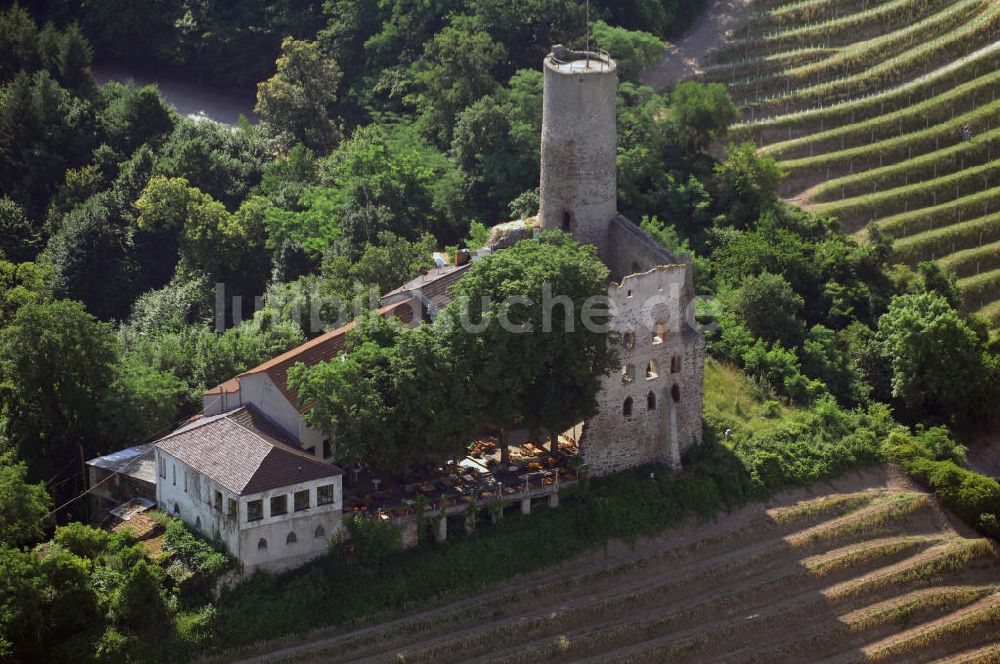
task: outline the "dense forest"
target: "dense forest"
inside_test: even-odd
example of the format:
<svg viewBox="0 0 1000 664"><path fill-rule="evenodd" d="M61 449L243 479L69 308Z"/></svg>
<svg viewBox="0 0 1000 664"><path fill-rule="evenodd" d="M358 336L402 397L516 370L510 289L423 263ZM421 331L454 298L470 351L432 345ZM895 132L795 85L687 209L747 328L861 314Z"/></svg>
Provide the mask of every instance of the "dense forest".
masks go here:
<svg viewBox="0 0 1000 664"><path fill-rule="evenodd" d="M232 646L251 631L226 618L227 607L247 619L250 595L230 597L214 608L202 594L178 597L162 574L126 542L72 522L87 516L82 460L162 435L199 408L201 392L324 331L309 325L309 304L318 306L326 330L429 265L433 249L481 245L490 225L537 213L543 58L553 44L584 45L587 14L583 0L352 0L212 2L55 1L23 2L0 15L0 660L90 661L166 658L158 639L185 644L172 652L179 659L218 638ZM663 55L663 40L682 33L703 4L678 0L594 1L591 40L620 61L618 166L621 210L671 250L689 255L695 266L712 356L742 369L766 398L811 410L811 419L777 435L755 438L734 421L706 422L706 431L733 430L737 466L699 462L724 494L716 503L727 505L884 459L878 440L898 425L894 454L946 466L955 486L981 488L968 512L977 527L995 529L1000 490L962 473L962 446L954 442L986 415L997 396L997 349L983 320L963 315L954 276L928 262L915 271L892 264L892 243L873 228L866 244L841 234L835 222L786 205L777 194L780 170L750 144L728 145L725 132L738 113L722 84L683 83L663 92L642 85L640 73ZM94 83L88 68L94 60L136 62L225 86L257 85L257 124L224 125L180 117L153 87ZM330 392L326 379L376 386L360 347L348 377L302 376L319 397ZM225 565L175 527L174 544L198 565L219 572ZM225 284L225 311L214 311L215 284ZM148 639L158 620L175 626ZM263 584L244 593L280 591ZM42 558L30 550L44 540Z"/></svg>

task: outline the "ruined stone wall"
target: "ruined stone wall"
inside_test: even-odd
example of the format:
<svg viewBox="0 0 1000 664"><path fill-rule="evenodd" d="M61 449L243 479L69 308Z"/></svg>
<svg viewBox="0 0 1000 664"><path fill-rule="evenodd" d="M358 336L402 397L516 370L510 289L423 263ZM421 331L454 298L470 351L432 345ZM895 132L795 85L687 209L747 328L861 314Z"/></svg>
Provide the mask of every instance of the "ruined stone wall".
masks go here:
<svg viewBox="0 0 1000 664"><path fill-rule="evenodd" d="M612 284L608 293L618 312L613 322L614 329L621 337L620 355L622 368L604 379L599 398L599 413L587 422L580 442L584 459L593 475L602 475L649 463L660 463L679 468L682 453L691 445L701 440L702 388L704 357L704 339L683 316L691 300L689 265L667 265L624 278L621 284ZM631 408L625 405L630 398Z"/></svg>
<svg viewBox="0 0 1000 664"><path fill-rule="evenodd" d="M601 250L602 259L611 271L612 280L620 283L626 276L645 272L657 266L680 264L688 261L674 255L661 245L646 232L621 215L616 215L609 226L606 244Z"/></svg>

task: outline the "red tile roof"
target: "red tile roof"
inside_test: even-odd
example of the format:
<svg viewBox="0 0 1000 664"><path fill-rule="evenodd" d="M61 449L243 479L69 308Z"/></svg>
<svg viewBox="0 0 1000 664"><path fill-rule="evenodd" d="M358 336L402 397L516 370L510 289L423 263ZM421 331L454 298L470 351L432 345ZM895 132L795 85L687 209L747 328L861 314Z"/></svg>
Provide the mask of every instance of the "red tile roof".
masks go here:
<svg viewBox="0 0 1000 664"><path fill-rule="evenodd" d="M333 359L343 351L346 343L346 336L357 324L352 322L338 329L324 334L237 376L205 393L205 396L233 393L239 391L239 378L265 372L290 403L298 407L298 394L287 385L287 370L300 362L310 366ZM408 325L414 318L414 309L417 305L409 300L383 307L377 311L384 317L395 317ZM309 407L300 409L305 413Z"/></svg>
<svg viewBox="0 0 1000 664"><path fill-rule="evenodd" d="M337 476L342 472L335 466L325 463L295 446L291 437L252 406L246 406L226 414L203 418L176 431L155 443L158 448L237 495L253 494L298 483Z"/></svg>

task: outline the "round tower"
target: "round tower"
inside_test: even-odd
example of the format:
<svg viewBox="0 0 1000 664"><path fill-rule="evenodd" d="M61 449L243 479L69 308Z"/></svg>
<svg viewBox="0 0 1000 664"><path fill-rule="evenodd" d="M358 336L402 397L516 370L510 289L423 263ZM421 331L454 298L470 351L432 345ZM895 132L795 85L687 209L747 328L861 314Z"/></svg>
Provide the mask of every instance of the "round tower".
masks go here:
<svg viewBox="0 0 1000 664"><path fill-rule="evenodd" d="M594 244L603 252L606 246L609 224L617 213L616 151L617 143L616 108L617 79L616 64L606 53L591 53L571 51L556 45L544 63L544 86L541 152L540 217L544 229L560 229L571 233L579 241Z"/></svg>

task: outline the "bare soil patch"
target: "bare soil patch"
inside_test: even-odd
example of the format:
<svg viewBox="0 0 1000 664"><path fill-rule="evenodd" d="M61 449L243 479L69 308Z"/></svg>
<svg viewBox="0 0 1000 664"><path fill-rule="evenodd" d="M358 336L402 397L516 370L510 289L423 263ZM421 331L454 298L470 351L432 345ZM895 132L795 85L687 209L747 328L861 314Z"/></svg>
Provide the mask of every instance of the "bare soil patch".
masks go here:
<svg viewBox="0 0 1000 664"><path fill-rule="evenodd" d="M737 27L751 11L752 0L714 0L683 38L678 43L668 43L666 52L661 62L644 73L642 82L657 89L664 89L688 78L699 75L706 63L707 56L726 39L730 31Z"/></svg>

